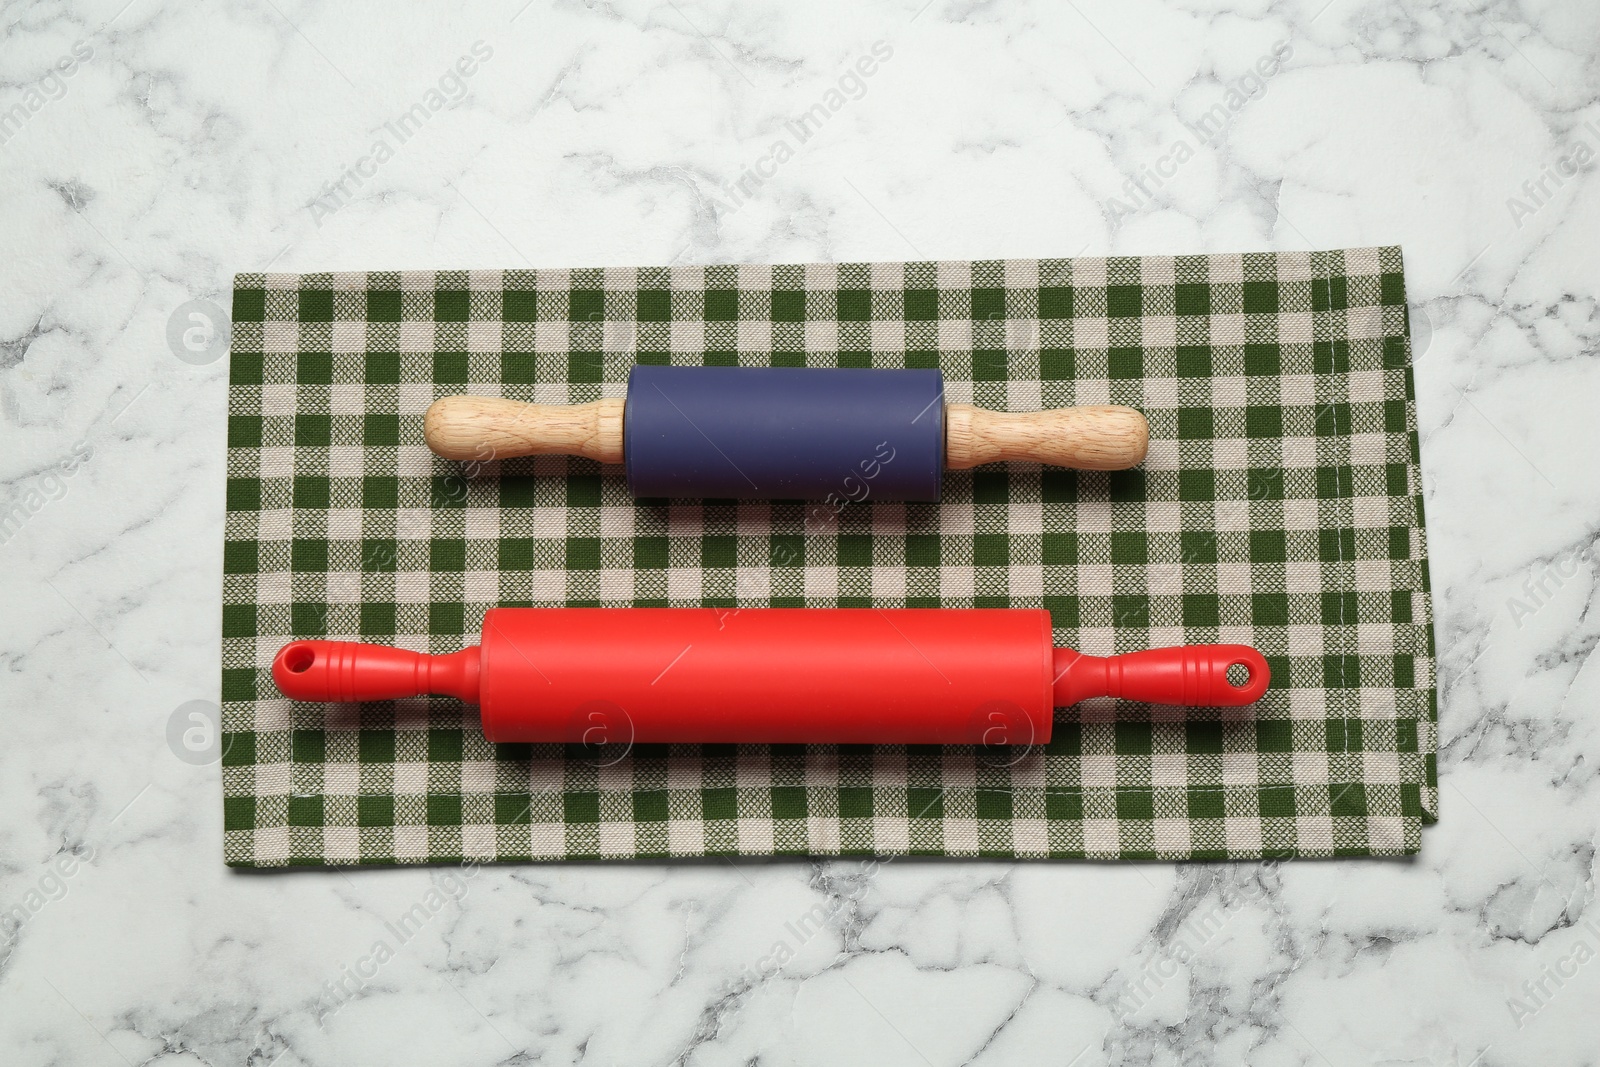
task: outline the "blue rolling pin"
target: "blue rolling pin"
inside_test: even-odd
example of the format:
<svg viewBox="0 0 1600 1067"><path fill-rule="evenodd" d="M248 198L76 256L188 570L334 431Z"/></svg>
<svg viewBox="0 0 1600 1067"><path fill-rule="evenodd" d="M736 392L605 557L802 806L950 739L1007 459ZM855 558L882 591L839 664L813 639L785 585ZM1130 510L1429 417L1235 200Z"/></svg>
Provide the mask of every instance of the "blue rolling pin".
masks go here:
<svg viewBox="0 0 1600 1067"><path fill-rule="evenodd" d="M1146 419L1132 407L1092 406L1013 414L944 402L942 373L936 370L687 367L639 365L630 374L626 397L569 406L527 404L495 397L451 396L432 403L424 418L428 447L444 458L474 461L553 453L581 455L605 463L625 463L629 491L636 497L938 501L943 469L962 469L999 461L1022 461L1093 470L1122 470L1143 461L1149 440Z"/></svg>

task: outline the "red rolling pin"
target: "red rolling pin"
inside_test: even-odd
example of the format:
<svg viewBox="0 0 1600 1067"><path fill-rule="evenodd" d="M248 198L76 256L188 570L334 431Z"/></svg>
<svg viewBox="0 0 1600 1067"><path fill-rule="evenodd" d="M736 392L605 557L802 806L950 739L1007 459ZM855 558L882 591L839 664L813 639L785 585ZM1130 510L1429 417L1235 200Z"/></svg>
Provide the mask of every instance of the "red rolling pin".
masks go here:
<svg viewBox="0 0 1600 1067"><path fill-rule="evenodd" d="M1101 658L1052 647L1050 616L1041 609L844 609L500 608L486 612L480 645L442 656L350 642L299 639L283 646L271 669L282 693L296 700L353 702L439 693L480 705L484 733L491 742L611 742L1031 744L1050 740L1054 708L1105 695L1169 705L1238 706L1258 700L1270 682L1267 664L1256 649L1240 645L1186 646ZM1235 665L1247 673L1237 686L1226 675Z"/></svg>

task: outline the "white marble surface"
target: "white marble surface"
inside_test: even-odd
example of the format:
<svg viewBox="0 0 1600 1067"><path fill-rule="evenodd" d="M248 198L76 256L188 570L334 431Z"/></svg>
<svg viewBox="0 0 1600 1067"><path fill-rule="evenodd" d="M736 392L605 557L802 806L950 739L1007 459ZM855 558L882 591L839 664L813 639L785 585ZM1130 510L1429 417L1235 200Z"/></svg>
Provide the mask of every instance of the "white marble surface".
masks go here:
<svg viewBox="0 0 1600 1067"><path fill-rule="evenodd" d="M1595 901L1600 613L1596 608L1600 178L1600 8L1583 0L1529 0L1463 9L1361 0L824 3L639 2L416 6L270 0L237 4L10 3L0 19L0 500L23 500L26 520L0 546L0 905L0 1056L8 1064L964 1063L1583 1064L1600 1057L1600 902ZM1301 249L1401 243L1426 343L1417 371L1443 680L1442 818L1413 862L1292 863L1276 867L919 862L721 863L248 875L221 866L218 768L176 759L167 738L175 708L216 698L226 361L182 362L168 345L169 325L190 300L223 304L234 270L633 264ZM427 96L477 41L488 56L403 143L384 126ZM432 918L380 965L368 959L386 926L434 889ZM1288 56L1230 111L1229 88L1277 48ZM789 124L837 88L839 109L803 141ZM1204 140L1183 125L1221 103L1226 114ZM878 43L889 54L859 83L849 73Z"/></svg>

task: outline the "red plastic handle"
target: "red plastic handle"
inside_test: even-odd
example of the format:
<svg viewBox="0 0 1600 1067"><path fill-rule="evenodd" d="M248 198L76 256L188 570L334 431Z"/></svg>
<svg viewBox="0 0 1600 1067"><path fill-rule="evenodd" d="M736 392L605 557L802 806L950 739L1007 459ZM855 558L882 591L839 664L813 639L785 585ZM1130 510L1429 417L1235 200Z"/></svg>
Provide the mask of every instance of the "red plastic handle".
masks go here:
<svg viewBox="0 0 1600 1067"><path fill-rule="evenodd" d="M385 646L326 640L298 640L285 645L274 659L272 670L274 682L284 695L296 700L326 702L355 702L399 699L428 693L454 696L472 704L478 701L481 657L477 645L441 657Z"/></svg>
<svg viewBox="0 0 1600 1067"><path fill-rule="evenodd" d="M1270 672L1264 657L1252 647L1241 645L1194 645L1150 650L1104 658L1084 655L1069 649L1055 649L1054 704L1061 708L1088 698L1106 696L1173 706L1204 707L1242 706L1260 699L1270 682ZM1227 679L1229 668L1241 666L1246 674L1237 686Z"/></svg>

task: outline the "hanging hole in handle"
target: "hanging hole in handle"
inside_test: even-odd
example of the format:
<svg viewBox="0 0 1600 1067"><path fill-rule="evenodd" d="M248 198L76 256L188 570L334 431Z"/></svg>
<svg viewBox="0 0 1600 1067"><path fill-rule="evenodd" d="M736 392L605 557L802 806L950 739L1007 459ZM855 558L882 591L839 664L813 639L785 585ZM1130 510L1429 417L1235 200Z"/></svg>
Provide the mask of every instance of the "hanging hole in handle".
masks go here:
<svg viewBox="0 0 1600 1067"><path fill-rule="evenodd" d="M1248 685L1251 679L1251 670L1247 664L1240 662L1236 662L1228 666L1225 676L1228 684L1235 688L1243 688Z"/></svg>
<svg viewBox="0 0 1600 1067"><path fill-rule="evenodd" d="M288 671L298 674L309 670L315 661L315 653L308 645L297 645L290 648L285 654L284 665Z"/></svg>

